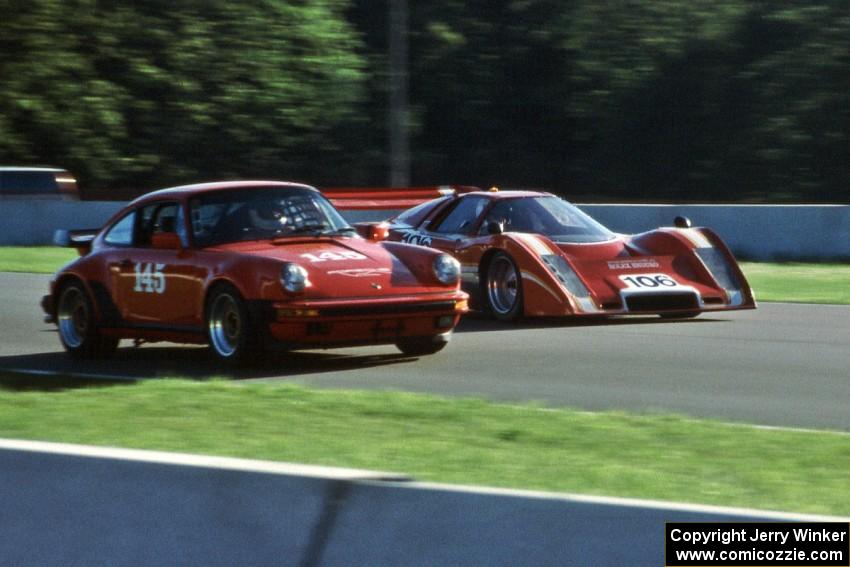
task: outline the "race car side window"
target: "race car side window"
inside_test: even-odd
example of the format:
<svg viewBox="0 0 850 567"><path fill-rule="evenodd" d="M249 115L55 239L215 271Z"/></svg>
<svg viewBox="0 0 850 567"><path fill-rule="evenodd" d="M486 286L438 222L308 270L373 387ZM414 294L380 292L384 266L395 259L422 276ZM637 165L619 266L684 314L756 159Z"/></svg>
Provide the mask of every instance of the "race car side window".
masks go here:
<svg viewBox="0 0 850 567"><path fill-rule="evenodd" d="M136 216L136 212L132 211L114 224L107 233L104 238L105 243L114 246L131 246L133 243L133 235Z"/></svg>
<svg viewBox="0 0 850 567"><path fill-rule="evenodd" d="M156 233L177 233L180 237L182 244L186 247L187 237L181 208L178 203L169 202L165 203L157 203L144 207L141 211L141 217L138 230L137 241L137 246L150 246L152 235Z"/></svg>
<svg viewBox="0 0 850 567"><path fill-rule="evenodd" d="M430 229L434 232L450 234L461 234L468 233L490 200L486 197L482 196L468 196L460 199L456 206L439 222L439 225Z"/></svg>
<svg viewBox="0 0 850 567"><path fill-rule="evenodd" d="M412 227L416 227L437 207L453 197L445 196L420 204L398 215L392 222Z"/></svg>

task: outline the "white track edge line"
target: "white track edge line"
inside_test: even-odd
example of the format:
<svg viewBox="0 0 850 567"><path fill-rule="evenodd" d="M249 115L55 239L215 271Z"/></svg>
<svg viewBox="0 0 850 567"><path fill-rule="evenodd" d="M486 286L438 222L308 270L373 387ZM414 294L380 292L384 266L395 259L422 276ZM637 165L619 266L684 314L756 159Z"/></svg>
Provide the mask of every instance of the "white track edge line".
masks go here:
<svg viewBox="0 0 850 567"><path fill-rule="evenodd" d="M740 516L751 516L790 521L850 521L850 518L731 507L726 507L677 502L584 495L579 494L485 487L422 482L406 482L409 477L394 473L267 461L132 449L125 449L61 443L8 439L0 439L0 450L13 450L58 455L106 459L260 473L301 476L320 479L359 481L373 483L381 481L380 486L392 486L404 488L550 500L649 509Z"/></svg>
<svg viewBox="0 0 850 567"><path fill-rule="evenodd" d="M850 517L785 512L771 510L698 504L681 502L619 497L600 496L581 494L498 488L469 485L471 486L423 482L414 482L403 485L426 489L509 496L555 500L560 500L583 503L638 508L738 516L755 516L780 520L797 521L850 522Z"/></svg>
<svg viewBox="0 0 850 567"><path fill-rule="evenodd" d="M10 450L79 457L110 459L144 463L173 465L261 473L304 476L314 478L360 480L385 480L404 481L410 478L402 474L359 469L321 466L195 454L74 444L11 439L0 439L0 450Z"/></svg>

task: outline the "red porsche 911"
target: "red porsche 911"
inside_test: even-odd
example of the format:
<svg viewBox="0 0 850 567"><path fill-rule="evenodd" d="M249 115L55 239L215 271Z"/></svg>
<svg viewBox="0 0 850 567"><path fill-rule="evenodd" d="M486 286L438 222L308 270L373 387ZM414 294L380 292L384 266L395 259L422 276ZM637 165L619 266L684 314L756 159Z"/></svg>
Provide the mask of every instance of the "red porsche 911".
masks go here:
<svg viewBox="0 0 850 567"><path fill-rule="evenodd" d="M345 221L323 195L310 186L282 182L254 181L200 184L160 190L134 200L99 230L58 233L58 243L78 247L81 257L61 269L52 280L50 292L41 302L49 320L56 323L62 344L74 357L110 356L121 339L208 344L220 360L236 363L247 361L256 351L273 344L288 349L393 343L404 353L419 356L442 350L467 306L467 295L459 290L460 264L448 254L395 242L379 242L386 235L378 230L366 239Z"/></svg>

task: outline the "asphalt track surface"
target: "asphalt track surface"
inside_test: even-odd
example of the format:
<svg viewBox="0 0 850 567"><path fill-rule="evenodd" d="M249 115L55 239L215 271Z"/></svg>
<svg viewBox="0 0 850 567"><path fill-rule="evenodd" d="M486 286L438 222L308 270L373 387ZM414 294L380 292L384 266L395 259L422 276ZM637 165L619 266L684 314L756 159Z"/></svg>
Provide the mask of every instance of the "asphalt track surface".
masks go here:
<svg viewBox="0 0 850 567"><path fill-rule="evenodd" d="M706 315L687 321L663 321L656 317L624 318L587 322L537 320L514 326L495 322L480 314L464 318L449 346L439 354L418 359L406 357L390 346L308 351L271 356L251 369L232 374L217 366L204 348L161 343L135 348L126 340L113 360L85 362L71 361L62 351L54 326L44 324L38 302L47 289L48 275L0 273L0 374L27 373L36 384L49 388L58 375L102 380L180 377L199 379L226 377L247 381L287 381L325 388L399 390L522 402L531 401L547 406L583 409L682 414L764 425L850 431L850 307L788 304L762 304L758 310Z"/></svg>

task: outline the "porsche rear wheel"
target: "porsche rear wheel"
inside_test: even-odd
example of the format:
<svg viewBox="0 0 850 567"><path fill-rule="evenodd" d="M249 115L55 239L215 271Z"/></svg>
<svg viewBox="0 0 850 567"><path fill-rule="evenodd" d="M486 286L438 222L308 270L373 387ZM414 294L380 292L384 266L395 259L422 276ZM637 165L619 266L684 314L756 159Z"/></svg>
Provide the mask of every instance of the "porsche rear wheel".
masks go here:
<svg viewBox="0 0 850 567"><path fill-rule="evenodd" d="M396 347L403 353L409 356L421 356L433 354L440 351L448 344L446 340L440 336L434 337L422 337L403 339L396 343Z"/></svg>
<svg viewBox="0 0 850 567"><path fill-rule="evenodd" d="M115 337L104 336L97 325L92 303L84 286L78 280L64 285L60 290L56 310L56 319L60 340L63 346L70 355L76 358L103 358L111 356L119 345L119 339Z"/></svg>
<svg viewBox="0 0 850 567"><path fill-rule="evenodd" d="M206 314L206 328L208 340L211 349L218 359L232 365L238 365L246 363L257 350L256 339L256 334L244 301L237 290L230 285L219 285L210 295L207 303Z"/></svg>
<svg viewBox="0 0 850 567"><path fill-rule="evenodd" d="M486 297L489 310L497 319L504 321L513 321L519 318L523 312L523 298L521 278L520 272L512 258L504 252L497 252L487 266L484 284Z"/></svg>

